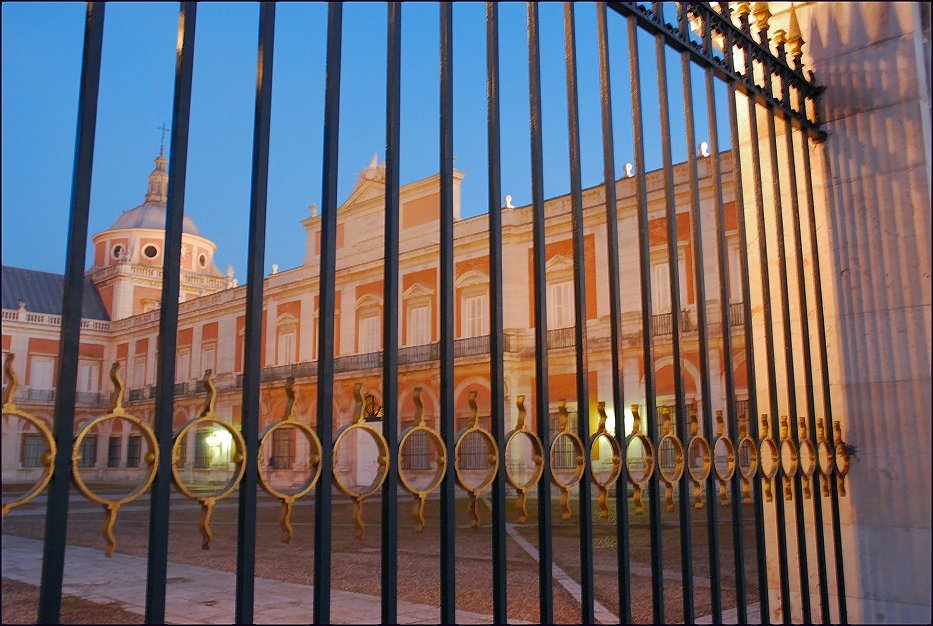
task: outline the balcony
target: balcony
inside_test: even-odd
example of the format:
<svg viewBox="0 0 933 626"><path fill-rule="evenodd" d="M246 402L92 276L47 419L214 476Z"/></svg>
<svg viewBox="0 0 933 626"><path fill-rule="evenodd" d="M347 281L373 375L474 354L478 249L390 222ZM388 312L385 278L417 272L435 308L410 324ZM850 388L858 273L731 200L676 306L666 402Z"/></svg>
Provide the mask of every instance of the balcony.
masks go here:
<svg viewBox="0 0 933 626"><path fill-rule="evenodd" d="M729 314L730 326L735 327L742 327L744 324L744 302L735 302L729 304Z"/></svg>
<svg viewBox="0 0 933 626"><path fill-rule="evenodd" d="M548 330L547 335L547 346L549 350L553 349L572 348L575 346L575 326Z"/></svg>
<svg viewBox="0 0 933 626"><path fill-rule="evenodd" d="M671 335L673 327L673 313L671 312L657 314L652 316L652 336L658 336ZM689 323L688 310L684 309L681 313L680 320L680 332L683 333L692 330Z"/></svg>
<svg viewBox="0 0 933 626"><path fill-rule="evenodd" d="M382 367L382 351L360 354L342 356L334 359L334 372L345 372L362 370L378 368Z"/></svg>

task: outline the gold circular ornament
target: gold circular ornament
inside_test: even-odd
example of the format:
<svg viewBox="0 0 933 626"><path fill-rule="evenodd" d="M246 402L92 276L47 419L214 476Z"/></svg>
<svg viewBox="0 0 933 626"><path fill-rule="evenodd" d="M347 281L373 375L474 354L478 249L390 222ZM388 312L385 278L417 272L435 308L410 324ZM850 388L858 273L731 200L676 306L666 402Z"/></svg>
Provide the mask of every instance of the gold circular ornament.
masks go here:
<svg viewBox="0 0 933 626"><path fill-rule="evenodd" d="M736 468L736 452L735 447L730 438L723 436L716 438L713 442L712 447L715 458L725 458L722 470L718 462L713 462L713 470L716 476L717 480L724 483L732 479L735 474ZM716 452L722 447L722 454Z"/></svg>
<svg viewBox="0 0 933 626"><path fill-rule="evenodd" d="M390 459L390 455L387 441L381 432L367 423L363 397L361 392L362 384L356 383L354 389L354 395L356 399L356 410L357 420L340 428L336 433L333 448L333 457L335 461L335 467L333 473L333 481L340 491L355 501L354 520L357 526L357 536L362 537L364 530L364 525L362 517L362 504L365 499L378 491L384 482L388 474ZM348 484L336 467L341 444L355 439L359 440L360 436L370 438L376 447L376 473L367 485L360 486ZM359 450L359 442L356 440L357 448Z"/></svg>
<svg viewBox="0 0 933 626"><path fill-rule="evenodd" d="M440 434L428 425L423 418L423 403L421 397L422 387L414 387L413 396L415 407L414 424L401 432L398 448L398 476L403 487L415 496L416 500L413 512L416 521L415 532L422 532L425 526L424 508L427 495L438 489L446 475L447 461L447 448ZM407 447L428 444L434 451L434 468L411 467L413 455L406 454ZM434 469L434 473L421 473L426 470ZM419 484L419 478L427 481ZM428 454L428 465L430 465L430 454Z"/></svg>
<svg viewBox="0 0 933 626"><path fill-rule="evenodd" d="M159 448L157 439L151 428L137 417L126 413L123 406L124 385L119 370L120 364L116 361L111 368L110 377L115 387L111 411L90 421L81 428L74 440L72 459L72 475L79 492L92 501L104 506L107 517L101 530L107 542L106 556L111 557L116 546L116 540L113 530L119 508L124 504L134 501L149 490L156 475L158 466ZM147 441L150 450L142 458L148 466L148 471L143 481L127 495L117 498L107 498L93 491L84 480L81 474L81 444L95 427L107 421L120 419L137 427Z"/></svg>
<svg viewBox="0 0 933 626"><path fill-rule="evenodd" d="M598 454L602 442L607 443L611 453L611 464L607 470L597 471L597 467L592 467L591 478L593 482L599 489L598 503L601 509L600 516L605 519L609 518L608 499L608 491L617 481L621 473L621 461L622 455L621 446L615 437L611 436L606 429L607 415L605 408L605 402L598 402L597 409L599 420L597 431L591 439L589 447L590 451L591 467L594 453Z"/></svg>
<svg viewBox="0 0 933 626"><path fill-rule="evenodd" d="M777 445L771 438L761 439L760 445L759 460L759 464L761 475L765 479L770 480L777 476L780 466L780 453Z"/></svg>
<svg viewBox="0 0 933 626"><path fill-rule="evenodd" d="M199 416L184 423L173 436L172 455L172 478L177 488L187 497L202 504L202 516L198 526L202 536L202 549L209 549L213 534L210 523L215 503L228 496L237 488L245 472L245 441L240 431L226 422L215 413L216 390L212 380L212 370L207 369L202 383L209 393L204 408ZM229 463L233 463L235 467L234 472L223 485L214 489L200 488L195 489L184 481L179 464L183 459L182 445L186 443L190 433L199 431L212 425L220 426L212 429L211 436L218 437L230 436Z"/></svg>
<svg viewBox="0 0 933 626"><path fill-rule="evenodd" d="M18 378L13 368L12 364L15 357L13 353L7 353L4 365L4 370L7 377L7 386L3 396L2 416L15 416L33 426L39 433L45 441L46 449L39 457L39 462L43 468L40 477L26 493L18 498L2 505L2 514L3 518L12 509L27 503L43 492L49 483L54 472L54 461L57 449L53 434L43 420L27 412L18 409L14 402L14 395L18 382Z"/></svg>
<svg viewBox="0 0 933 626"><path fill-rule="evenodd" d="M799 454L797 446L791 437L788 422L788 416L780 416L780 432L781 436L780 455L780 467L783 474L783 478L784 494L785 500L792 500L793 496L793 479L797 474L799 467Z"/></svg>
<svg viewBox="0 0 933 626"><path fill-rule="evenodd" d="M579 436L570 430L568 413L565 400L558 400L559 430L552 438L549 447L551 482L561 490L561 504L564 509L561 519L568 520L572 517L569 505L569 490L577 484L585 473L585 447ZM565 472L562 476L558 476L558 472Z"/></svg>
<svg viewBox="0 0 933 626"><path fill-rule="evenodd" d="M654 447L650 439L641 432L641 422L638 404L632 404L631 409L633 417L632 433L625 439L625 459L627 479L633 487L633 498L636 512L641 514L644 510L642 496L644 489L648 484L656 468ZM633 466L635 457L631 454L632 446L636 441L641 445L643 452L643 466L639 468Z"/></svg>
<svg viewBox="0 0 933 626"><path fill-rule="evenodd" d="M477 499L481 493L490 487L495 478L499 465L499 451L498 446L492 434L481 426L478 417L478 407L476 401L477 392L471 391L468 401L473 415L469 426L463 429L457 434L454 451L455 457L455 471L457 483L470 494L471 528L478 528L480 523L477 506ZM486 450L485 458L486 464L485 473L477 477L469 474L478 471L474 468L464 468L461 463L463 447L467 439L471 437L475 440L480 437ZM479 478L471 484L470 478Z"/></svg>
<svg viewBox="0 0 933 626"><path fill-rule="evenodd" d="M505 464L505 477L508 484L518 492L517 508L519 512L518 522L523 523L527 522L526 494L537 485L543 475L544 467L544 449L543 444L537 434L527 429L525 422L526 416L526 410L524 405L525 395L517 395L516 405L519 413L516 428L507 434L504 450ZM531 471L524 477L518 475L518 471L508 461L515 452L515 447L524 445L520 443L525 441L531 453ZM519 466L522 471L527 468L528 464L523 463Z"/></svg>
<svg viewBox="0 0 933 626"><path fill-rule="evenodd" d="M298 422L294 411L295 399L293 375L286 379L285 389L287 401L283 417L278 421L266 427L259 436L258 466L260 486L268 493L282 502L280 521L282 529L282 542L289 543L293 533L291 517L295 501L307 495L314 487L319 479L321 470L322 447L316 432L308 425ZM273 473L280 469L271 465L273 458L276 432L286 433L290 428L302 434L308 443L308 461L311 471L307 479L295 488L286 491L273 484Z"/></svg>

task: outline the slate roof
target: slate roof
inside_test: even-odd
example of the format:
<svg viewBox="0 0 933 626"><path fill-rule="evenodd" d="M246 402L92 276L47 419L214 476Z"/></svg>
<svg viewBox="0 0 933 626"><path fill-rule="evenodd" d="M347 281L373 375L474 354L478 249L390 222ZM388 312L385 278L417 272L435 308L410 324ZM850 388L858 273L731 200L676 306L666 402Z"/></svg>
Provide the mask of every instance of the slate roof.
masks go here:
<svg viewBox="0 0 933 626"><path fill-rule="evenodd" d="M64 283L64 276L57 274L3 265L2 270L2 281L0 287L2 294L2 308L15 310L19 308L18 301L21 297L25 301L26 311L33 312L61 315ZM84 282L82 315L84 319L110 320L99 293L91 281L86 278Z"/></svg>

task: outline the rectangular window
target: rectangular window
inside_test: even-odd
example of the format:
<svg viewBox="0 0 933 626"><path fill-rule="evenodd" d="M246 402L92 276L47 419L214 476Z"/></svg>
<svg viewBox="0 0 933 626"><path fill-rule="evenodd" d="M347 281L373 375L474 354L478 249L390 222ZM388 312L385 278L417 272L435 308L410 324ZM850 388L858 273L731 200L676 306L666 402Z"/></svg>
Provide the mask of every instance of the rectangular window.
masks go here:
<svg viewBox="0 0 933 626"><path fill-rule="evenodd" d="M95 467L97 463L97 435L89 435L82 440L79 452L80 452L80 456L79 467L86 468Z"/></svg>
<svg viewBox="0 0 933 626"><path fill-rule="evenodd" d="M47 445L43 436L37 433L25 433L22 435L21 448L21 466L25 468L32 468L41 467L41 455L47 449Z"/></svg>
<svg viewBox="0 0 933 626"><path fill-rule="evenodd" d="M652 300L653 314L668 313L672 312L670 286L670 270L668 261L652 262ZM679 293L680 303L682 308L687 305L686 283L687 279L684 260L681 256L678 261L679 280L680 286Z"/></svg>
<svg viewBox="0 0 933 626"><path fill-rule="evenodd" d="M730 242L728 249L729 271L729 276L730 302L737 303L743 301L740 258L739 253L739 247L737 242Z"/></svg>
<svg viewBox="0 0 933 626"><path fill-rule="evenodd" d="M186 349L178 353L176 360L176 367L175 378L176 382L182 382L187 380L190 376L190 351Z"/></svg>
<svg viewBox="0 0 933 626"><path fill-rule="evenodd" d="M48 390L53 388L52 382L54 365L54 357L48 356L32 356L30 362L30 386L35 389L43 389Z"/></svg>
<svg viewBox="0 0 933 626"><path fill-rule="evenodd" d="M212 342L211 344L202 345L201 362L201 371L209 369L214 370L216 369L215 354L215 346Z"/></svg>
<svg viewBox="0 0 933 626"><path fill-rule="evenodd" d="M461 336L465 338L483 336L488 334L488 301L486 293L469 296L464 298L461 316Z"/></svg>
<svg viewBox="0 0 933 626"><path fill-rule="evenodd" d="M408 345L422 345L430 343L431 339L431 310L429 305L414 306L408 310Z"/></svg>
<svg viewBox="0 0 933 626"><path fill-rule="evenodd" d="M127 455L126 467L133 468L139 467L140 463L141 455L142 439L141 435L131 435L128 440Z"/></svg>
<svg viewBox="0 0 933 626"><path fill-rule="evenodd" d="M273 431L272 454L269 463L270 468L277 469L291 469L294 463L295 457L295 429L281 429Z"/></svg>
<svg viewBox="0 0 933 626"><path fill-rule="evenodd" d="M562 281L549 285L548 293L548 325L550 329L565 328L573 326L575 322L573 292L573 285L572 281Z"/></svg>
<svg viewBox="0 0 933 626"><path fill-rule="evenodd" d="M108 443L108 451L107 468L116 468L120 466L121 455L122 437L120 436L110 436Z"/></svg>
<svg viewBox="0 0 933 626"><path fill-rule="evenodd" d="M279 365L284 365L291 364L296 362L296 332L293 330L279 331L278 342L278 353Z"/></svg>
<svg viewBox="0 0 933 626"><path fill-rule="evenodd" d="M365 353L378 352L382 347L381 336L380 319L378 315L369 315L360 319L359 338L359 353Z"/></svg>
<svg viewBox="0 0 933 626"><path fill-rule="evenodd" d="M89 361L80 361L78 372L77 391L82 392L94 392L98 390L99 366L97 362Z"/></svg>
<svg viewBox="0 0 933 626"><path fill-rule="evenodd" d="M146 356L136 358L134 373L133 384L134 388L143 388L146 384L146 371L147 367L146 362Z"/></svg>

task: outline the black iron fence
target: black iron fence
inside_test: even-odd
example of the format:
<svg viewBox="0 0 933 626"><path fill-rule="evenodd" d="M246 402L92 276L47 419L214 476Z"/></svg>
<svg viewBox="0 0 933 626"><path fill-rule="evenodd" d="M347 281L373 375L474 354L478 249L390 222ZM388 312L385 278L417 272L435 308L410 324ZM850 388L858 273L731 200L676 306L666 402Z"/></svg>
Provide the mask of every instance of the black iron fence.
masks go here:
<svg viewBox="0 0 933 626"><path fill-rule="evenodd" d="M770 34L766 3L599 3L597 9L606 224L618 225L617 166L615 164L609 63L624 63L628 56L642 355L646 367L638 397L623 398L620 359L620 264L617 228L606 229L612 372L610 390L601 390L620 414L613 431L604 431L626 453L636 440L675 458L622 464L611 484L616 514L619 621L631 624L633 602L629 543L629 487L647 496L653 622L665 622L666 586L661 503L675 491L680 546L680 593L686 622L695 621L693 516L706 516L712 622L722 622L724 603L716 489L719 477L677 474L677 453L696 439L686 418L663 433L656 405L656 336L669 335L674 366L674 407L678 416L686 415L681 334L687 329L679 289L669 290L672 314L652 312L648 197L646 188L645 115L658 116L670 286L680 285L668 70L680 71L696 302L707 303L701 219L713 217L721 329L741 324L749 389L763 388L753 364L766 362L767 398L751 394L741 412L731 366L726 368L723 435L736 447L759 450L825 445L833 462L816 463L808 474L779 460L773 473L756 465L749 476L727 475L735 605L738 623L747 623L754 586L761 616L772 616L771 597L778 598L782 621L813 619L810 579L816 579L820 621L846 620L839 501L846 448L832 415L808 142L824 140L816 114L819 91L802 67L799 28ZM381 470L381 621L394 624L398 619L398 470L424 464L425 435L408 458L399 459L399 365L437 360L440 432L435 434L446 442L446 470L440 483L440 623L456 621L457 473L464 470L455 458L455 356L489 354L490 414L480 429L499 444L497 471L491 484L493 621L505 624L508 618L504 355L509 348L503 326L498 24L497 4L486 5L490 336L456 342L454 332L452 9L450 3L440 3L440 338L437 343L400 348L396 307L386 307L383 352L334 358L338 162L343 5L329 3L327 24L317 362L260 369L262 299L275 3L261 3L255 112L244 367L234 387L243 390L241 427L227 429L240 444L236 596L237 623L253 623L259 473L259 385L299 375L316 377L317 416L332 416L335 372L382 368L383 428L374 438L387 460ZM77 468L96 463L96 434L75 441L74 424L81 309L105 5L88 3L62 319L59 367L54 395L54 461L49 469L39 622L56 623L60 617L70 478ZM189 392L189 383L175 383L179 277L197 4L180 4L154 419L150 440L162 453L153 469L145 608L146 623L162 623L165 617L172 462L185 464L184 445L177 456L169 453L185 437L196 437L192 465L207 469L214 462L210 431L172 432L175 396ZM552 331L547 326L541 55L537 4L527 4L536 407L550 407L548 349L573 347L577 407L590 407L574 4L563 6L575 318L573 328ZM715 182L728 155L742 252L747 249L747 227L757 229L760 267L748 266L748 255L740 254L742 304L730 307L722 188L714 189L712 216L700 214L692 76L697 69L703 83L710 135L710 166ZM387 20L384 302L398 302L401 3L389 3ZM333 485L339 437L333 419L317 419L320 473L314 495L314 623L330 623ZM544 454L537 490L538 605L541 622L554 622L551 471L575 465L580 455ZM573 488L579 511L579 606L583 623L594 623L592 453L582 454L580 479ZM810 338L807 315L796 324L775 324L770 305L780 306L782 319L791 319L787 267L795 267L799 310L808 310L805 268L811 267L821 378L816 377L807 340L802 354L786 357L786 384L779 398L775 341L793 353L794 336ZM699 362L698 393L703 434L714 436L709 363ZM750 282L760 282L764 293L780 295L761 302L765 342L751 341ZM720 152L714 86L724 86L728 104L729 152ZM706 306L696 307L698 354L710 354ZM742 519L743 486L754 512L754 546L746 544ZM621 407L640 402L646 413L626 438ZM656 76L643 77L641 36L654 41ZM789 187L793 247L786 249L782 205L783 184ZM626 33L625 43L610 57L608 23L613 19ZM592 446L591 420L573 418L579 439ZM645 109L642 95L647 82L657 89L659 109ZM796 415L796 376L803 376L806 415ZM537 433L553 433L549 411L535 411ZM801 230L798 185L803 182L809 233ZM745 552L754 549L758 580L747 580ZM776 542L765 531L765 507L774 507ZM33 462L38 438L23 439L23 456ZM704 493L702 514L693 507L692 479ZM752 188L743 188L742 168L751 167ZM763 236L767 211L778 232ZM732 355L731 333L722 333L725 355ZM770 150L770 171L764 170L759 150ZM824 404L818 414L813 386L820 386ZM778 424L782 407L791 407L789 424ZM809 263L802 263L804 237L809 238ZM797 546L789 544L786 526L794 526ZM783 137L785 159L778 159L777 142ZM292 457L281 445L275 453L284 461ZM812 507L813 525L807 525L804 507ZM821 482L810 498L808 481ZM17 410L6 398L3 412Z"/></svg>

